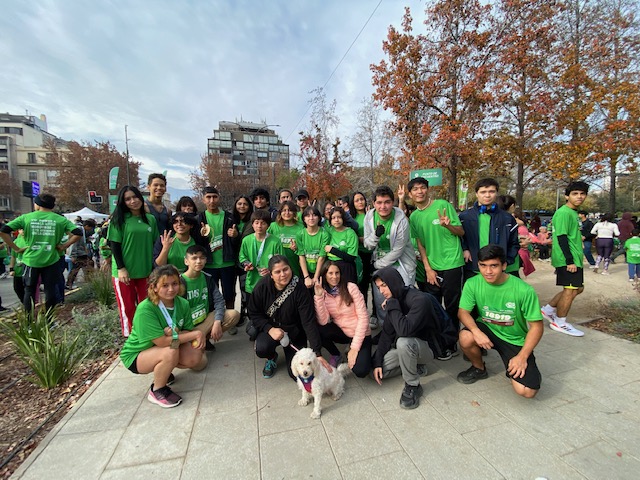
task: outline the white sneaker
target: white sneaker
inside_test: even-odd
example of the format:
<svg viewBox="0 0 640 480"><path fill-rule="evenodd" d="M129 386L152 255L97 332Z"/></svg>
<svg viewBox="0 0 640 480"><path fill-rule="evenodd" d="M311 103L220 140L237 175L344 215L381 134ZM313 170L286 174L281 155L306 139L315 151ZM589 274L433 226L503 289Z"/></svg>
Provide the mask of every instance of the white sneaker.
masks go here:
<svg viewBox="0 0 640 480"><path fill-rule="evenodd" d="M632 278L627 281L631 282L634 282L636 280Z"/></svg>
<svg viewBox="0 0 640 480"><path fill-rule="evenodd" d="M371 316L370 318L369 325L371 330L374 330L378 328L378 320L376 316Z"/></svg>
<svg viewBox="0 0 640 480"><path fill-rule="evenodd" d="M560 325L554 322L550 322L550 328L558 332L567 334L571 336L580 337L584 336L584 332L575 328L568 322L563 325Z"/></svg>
<svg viewBox="0 0 640 480"><path fill-rule="evenodd" d="M556 315L555 312L547 312L544 308L541 308L541 312L544 319L550 322L555 322Z"/></svg>
<svg viewBox="0 0 640 480"><path fill-rule="evenodd" d="M603 270L601 273L601 275L610 275L610 274L607 270Z"/></svg>

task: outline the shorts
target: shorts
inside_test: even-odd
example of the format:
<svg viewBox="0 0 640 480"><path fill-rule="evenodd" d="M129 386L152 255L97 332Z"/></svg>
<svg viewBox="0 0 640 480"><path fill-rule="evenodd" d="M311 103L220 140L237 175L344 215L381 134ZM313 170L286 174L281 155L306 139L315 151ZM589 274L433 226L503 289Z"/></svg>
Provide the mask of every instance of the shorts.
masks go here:
<svg viewBox="0 0 640 480"><path fill-rule="evenodd" d="M498 337L493 333L487 325L481 322L477 322L477 326L482 332L486 334L494 346L493 348L499 353L506 370L508 367L509 361L519 353L522 347L517 345L513 345ZM541 374L537 366L533 351L527 360L527 366L524 377L520 378L514 378L509 375L507 370L506 374L507 377L525 386L534 390L539 390L541 385Z"/></svg>
<svg viewBox="0 0 640 480"><path fill-rule="evenodd" d="M131 364L128 368L131 372L135 374L139 374L139 372L137 368L137 360L139 353L135 358Z"/></svg>
<svg viewBox="0 0 640 480"><path fill-rule="evenodd" d="M575 273L568 272L566 266L556 267L556 285L562 286L566 288L575 289L582 288L584 284L584 272L583 268L579 267Z"/></svg>

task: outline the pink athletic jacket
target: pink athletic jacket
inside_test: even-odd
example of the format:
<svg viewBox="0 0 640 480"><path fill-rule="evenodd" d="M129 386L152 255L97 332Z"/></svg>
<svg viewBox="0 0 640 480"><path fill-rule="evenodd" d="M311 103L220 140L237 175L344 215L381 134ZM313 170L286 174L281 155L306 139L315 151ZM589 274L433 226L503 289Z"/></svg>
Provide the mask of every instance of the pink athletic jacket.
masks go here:
<svg viewBox="0 0 640 480"><path fill-rule="evenodd" d="M349 306L345 306L342 302L339 296L332 296L325 291L323 296L318 296L314 294L315 309L319 325L325 325L331 321L341 328L344 333L353 340L349 348L359 351L361 347L364 337L371 334L369 323L369 318L363 296L356 284L350 282L346 285L354 301Z"/></svg>

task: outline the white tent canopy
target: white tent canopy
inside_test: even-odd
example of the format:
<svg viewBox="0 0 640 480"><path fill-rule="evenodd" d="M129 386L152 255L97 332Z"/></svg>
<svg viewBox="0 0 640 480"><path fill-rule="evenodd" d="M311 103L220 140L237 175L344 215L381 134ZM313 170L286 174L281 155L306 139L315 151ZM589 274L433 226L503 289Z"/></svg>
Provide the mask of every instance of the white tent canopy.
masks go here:
<svg viewBox="0 0 640 480"><path fill-rule="evenodd" d="M92 219L98 221L104 220L108 218L108 215L99 213L92 210L86 207L80 210L75 212L65 213L64 216L68 219L74 221L77 217L81 217L83 220Z"/></svg>

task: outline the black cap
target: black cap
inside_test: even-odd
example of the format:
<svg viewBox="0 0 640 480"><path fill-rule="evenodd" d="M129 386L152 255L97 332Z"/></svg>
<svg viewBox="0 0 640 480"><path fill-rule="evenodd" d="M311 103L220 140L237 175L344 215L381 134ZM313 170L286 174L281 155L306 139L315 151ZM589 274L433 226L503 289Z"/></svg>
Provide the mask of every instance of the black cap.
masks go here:
<svg viewBox="0 0 640 480"><path fill-rule="evenodd" d="M302 196L308 198L309 198L309 194L307 190L303 189L302 189L298 191L295 196L295 199L297 199Z"/></svg>

